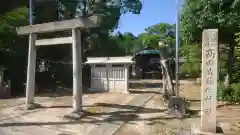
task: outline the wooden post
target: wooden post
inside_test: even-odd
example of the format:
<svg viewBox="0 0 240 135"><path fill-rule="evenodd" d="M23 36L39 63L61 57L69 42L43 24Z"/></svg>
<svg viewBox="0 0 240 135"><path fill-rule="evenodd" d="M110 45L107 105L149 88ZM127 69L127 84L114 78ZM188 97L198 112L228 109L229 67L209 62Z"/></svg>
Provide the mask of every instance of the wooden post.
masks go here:
<svg viewBox="0 0 240 135"><path fill-rule="evenodd" d="M73 68L73 112L81 112L82 110L82 63L81 46L81 36L80 29L78 28L74 28L76 29L72 29L72 37L73 41L72 46L72 50Z"/></svg>
<svg viewBox="0 0 240 135"><path fill-rule="evenodd" d="M106 83L107 87L106 90L109 91L110 89L110 85L109 74L110 64L106 64L106 71L105 69L106 75L106 79L107 83L106 81L107 85ZM91 78L93 77L92 75ZM92 87L92 86L91 85L91 87Z"/></svg>
<svg viewBox="0 0 240 135"><path fill-rule="evenodd" d="M217 89L218 69L218 30L216 29L209 29L203 31L202 42L202 77L201 98L201 112L202 110L201 119L201 131L203 132L207 132L216 133L216 105L217 107L216 100Z"/></svg>
<svg viewBox="0 0 240 135"><path fill-rule="evenodd" d="M129 70L129 65L125 64L124 67L125 65L125 76L124 74L125 78L125 92L128 93L129 87L129 72L128 68Z"/></svg>
<svg viewBox="0 0 240 135"><path fill-rule="evenodd" d="M36 48L35 44L36 38L36 34L30 33L29 36L29 41L28 58L27 74L27 78L26 95L26 103L27 105L34 104L34 97L35 81L35 76L36 60Z"/></svg>
<svg viewBox="0 0 240 135"><path fill-rule="evenodd" d="M4 73L2 68L0 66L0 87L2 87L2 84L4 80L3 81L4 75Z"/></svg>

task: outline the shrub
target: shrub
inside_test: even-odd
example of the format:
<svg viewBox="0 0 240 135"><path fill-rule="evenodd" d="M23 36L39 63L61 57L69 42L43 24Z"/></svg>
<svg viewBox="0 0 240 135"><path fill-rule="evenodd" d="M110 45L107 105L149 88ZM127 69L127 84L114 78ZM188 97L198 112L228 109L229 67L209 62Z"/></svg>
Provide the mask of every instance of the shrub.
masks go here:
<svg viewBox="0 0 240 135"><path fill-rule="evenodd" d="M218 84L217 99L221 101L225 101L229 102L233 104L239 104L240 102L240 83L235 83L230 85L230 87L224 87L223 83L220 83Z"/></svg>
<svg viewBox="0 0 240 135"><path fill-rule="evenodd" d="M232 88L230 87L228 88L227 89L221 81L219 84L218 82L217 95L217 99L221 101L226 101L231 102L232 100Z"/></svg>
<svg viewBox="0 0 240 135"><path fill-rule="evenodd" d="M182 46L180 51L181 55L182 56L184 57L186 61L180 66L180 76L185 77L183 76L187 76L191 78L195 78L200 76L201 72L201 45L199 44L186 44Z"/></svg>
<svg viewBox="0 0 240 135"><path fill-rule="evenodd" d="M201 72L201 64L198 62L192 63L194 62L188 62L184 63L184 64L180 66L180 76L189 76L191 78L195 78L200 76Z"/></svg>
<svg viewBox="0 0 240 135"><path fill-rule="evenodd" d="M231 85L232 91L232 102L238 104L240 103L240 83L236 83Z"/></svg>

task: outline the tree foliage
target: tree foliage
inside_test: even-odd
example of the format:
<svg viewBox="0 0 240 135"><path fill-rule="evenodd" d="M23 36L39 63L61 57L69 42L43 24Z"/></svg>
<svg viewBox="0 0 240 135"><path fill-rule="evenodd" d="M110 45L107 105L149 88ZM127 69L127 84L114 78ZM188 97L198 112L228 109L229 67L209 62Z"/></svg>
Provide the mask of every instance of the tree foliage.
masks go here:
<svg viewBox="0 0 240 135"><path fill-rule="evenodd" d="M240 65L239 52L239 46L240 36L239 32L240 12L240 0L211 0L213 1L205 0L185 0L181 14L181 28L182 36L184 43L182 50L182 52L185 52L187 47L188 52L193 49L201 48L201 43L202 31L205 29L219 29L219 65L220 69L219 74L220 83L225 80L228 80L229 75L229 81L230 85L225 85L219 84L218 91L218 97L220 100L224 100L236 103L239 102L239 84L235 83L239 83L240 77L239 69ZM195 65L198 65L199 62L192 59L198 58L198 50L194 53L183 53L183 55L189 59L189 55L193 62L184 63L184 65L181 67L185 72L187 68L189 73L193 73L198 70L189 71L189 69L194 69ZM196 46L195 43L199 44L199 47ZM201 56L197 59L201 60ZM225 75L225 78L221 77Z"/></svg>
<svg viewBox="0 0 240 135"><path fill-rule="evenodd" d="M234 79L233 77L234 82L240 82L240 76L239 78L240 74L240 65L239 67L240 63L240 32L236 33L236 39L237 45L235 47L235 57L236 55L235 59L236 57L235 62L233 70L234 68L234 76L233 74Z"/></svg>
<svg viewBox="0 0 240 135"><path fill-rule="evenodd" d="M145 32L140 34L138 37L139 42L146 48L149 47L157 49L161 49L165 52L165 56L173 57L174 56L175 46L175 29L174 25L173 25L166 23L160 23L149 27L145 29ZM162 48L159 46L159 42L161 42L167 47L163 48Z"/></svg>
<svg viewBox="0 0 240 135"><path fill-rule="evenodd" d="M201 74L201 46L198 44L185 44L181 49L181 55L185 57L186 62L181 65L180 70L181 76L187 76L185 75L192 77L199 77Z"/></svg>
<svg viewBox="0 0 240 135"><path fill-rule="evenodd" d="M181 17L181 29L183 36L184 41L190 43L194 42L199 43L201 42L201 34L204 29L219 29L219 44L225 44L224 48L228 54L228 59L226 63L225 68L227 68L227 73L229 77L230 83L232 83L234 78L233 73L233 69L235 61L235 48L236 44L235 39L235 33L239 31L240 11L238 10L240 6L240 0L212 0L214 1L202 0L197 1L195 0L186 0L183 6Z"/></svg>
<svg viewBox="0 0 240 135"><path fill-rule="evenodd" d="M110 36L110 34L117 26L121 15L130 12L135 14L139 14L142 6L140 0L127 0L121 1L109 0L105 1L101 0L61 0L57 1L53 0L47 1L39 0L34 2L33 8L34 14L34 24L39 23L44 23L58 20L62 20L76 18L82 18L97 14L103 15L103 21L100 27L92 29L87 29L82 31L82 40L85 46L84 49L85 54L100 56L104 54L108 56L120 55L124 55L124 52L121 52L121 47L115 44L117 43L114 36ZM16 27L28 25L29 20L29 9L25 6L28 5L28 0L22 0L14 1L10 0L8 1L0 2L0 61L0 65L6 68L5 77L8 79L12 80L12 89L20 90L24 88L27 58L28 36L23 37L16 34ZM71 78L71 74L69 74L68 69L71 73L71 65L61 66L61 64L55 64L50 61L71 61L71 46L48 46L50 47L38 48L37 51L37 61L37 67L41 65L41 61L47 59L48 71L48 77L54 76L54 81L63 81L64 78ZM70 34L67 32L63 33L53 33L45 35L39 35L39 37L57 37ZM46 76L44 80L47 80Z"/></svg>
<svg viewBox="0 0 240 135"><path fill-rule="evenodd" d="M181 14L181 27L183 34L184 40L188 41L199 42L201 41L201 34L204 28L205 29L218 28L220 31L220 36L223 38L219 38L221 43L222 42L227 42L232 39L232 37L235 33L239 31L239 27L238 27L240 19L239 14L240 16L240 11L238 10L240 6L240 2L237 0L215 0L211 1L205 0L186 0L183 6L183 8Z"/></svg>

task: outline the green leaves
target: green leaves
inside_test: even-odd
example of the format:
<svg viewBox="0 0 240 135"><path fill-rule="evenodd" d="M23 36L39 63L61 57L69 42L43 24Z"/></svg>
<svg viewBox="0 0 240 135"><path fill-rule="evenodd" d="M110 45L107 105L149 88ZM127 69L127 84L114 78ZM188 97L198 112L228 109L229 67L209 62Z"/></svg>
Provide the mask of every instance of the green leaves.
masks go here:
<svg viewBox="0 0 240 135"><path fill-rule="evenodd" d="M189 75L191 77L199 77L201 72L201 45L197 44L186 44L182 46L180 52L181 56L183 56L186 60L186 62L182 65L180 66L180 70L181 76Z"/></svg>
<svg viewBox="0 0 240 135"><path fill-rule="evenodd" d="M138 39L142 45L146 48L148 47L158 49L162 49L163 53L165 53L166 56L172 56L174 55L175 45L175 26L167 23L160 23L149 27L145 29L145 32L139 35L138 38ZM159 42L162 42L165 46L166 47L162 48L159 46Z"/></svg>
<svg viewBox="0 0 240 135"><path fill-rule="evenodd" d="M235 83L231 84L232 85L228 88L225 88L223 84L224 83L219 83L218 86L217 95L217 99L221 101L226 101L233 104L234 105L239 105L240 103L240 85L239 83Z"/></svg>
<svg viewBox="0 0 240 135"><path fill-rule="evenodd" d="M2 47L6 48L10 48L14 45L13 41L15 40L16 35L17 37L15 28L22 25L26 25L26 23L28 23L27 19L26 19L28 15L28 9L25 7L20 7L22 8L17 8L10 12L6 12L5 14L1 16L0 21L0 48Z"/></svg>
<svg viewBox="0 0 240 135"><path fill-rule="evenodd" d="M234 71L233 80L234 78L235 82L239 82L240 80L240 76L239 78L240 74L240 32L239 32L235 34L236 38L235 41L236 39L237 45L235 47L235 57L236 59L235 60Z"/></svg>
<svg viewBox="0 0 240 135"><path fill-rule="evenodd" d="M220 29L220 34L223 33L229 32L234 33L238 31L239 30L238 25L240 21L240 11L236 9L240 8L240 4L238 0L215 0L211 1L205 0L201 0L197 1L197 0L192 1L188 0L186 1L185 1L181 15L181 24L183 35L184 40L189 41L195 41L200 42L201 38L201 33L203 29L210 28L216 28ZM230 36L229 38L231 38L231 34L226 34Z"/></svg>
<svg viewBox="0 0 240 135"><path fill-rule="evenodd" d="M210 0L212 1L206 0L186 0L183 6L183 9L181 13L181 30L185 44L192 43L201 43L202 33L203 29L219 29L219 44L225 44L221 49L226 51L219 50L220 56L219 63L221 71L223 67L225 73L220 73L220 76L226 76L225 68L230 78L230 82L231 84L233 79L235 82L239 82L239 78L240 74L238 73L239 69L239 55L240 57L238 46L236 43L240 44L240 34L237 34L237 39L235 40L234 34L240 31L239 25L240 19L240 0ZM196 56L191 56L191 52L187 54L184 54L188 59ZM194 48L194 46L190 46L187 48Z"/></svg>

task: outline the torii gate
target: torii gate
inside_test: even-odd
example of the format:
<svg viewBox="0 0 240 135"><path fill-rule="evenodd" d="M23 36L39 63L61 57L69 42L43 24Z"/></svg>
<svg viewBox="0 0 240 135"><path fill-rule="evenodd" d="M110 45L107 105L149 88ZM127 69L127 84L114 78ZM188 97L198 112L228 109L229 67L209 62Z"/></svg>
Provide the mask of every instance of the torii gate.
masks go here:
<svg viewBox="0 0 240 135"><path fill-rule="evenodd" d="M29 40L28 59L27 74L26 97L26 104L28 109L31 108L35 108L34 98L35 80L36 57L36 50L38 46L54 45L63 44L72 44L72 48L73 74L73 112L74 116L80 117L82 114L82 71L81 38L81 33L80 28L86 28L97 27L99 24L100 20L100 16L95 15L85 19L74 19L62 21L39 24L27 26L25 26L17 28L17 34L22 35L29 35ZM72 36L70 37L66 37L47 39L37 39L37 34L53 32L60 31L64 31L67 30L72 30Z"/></svg>

